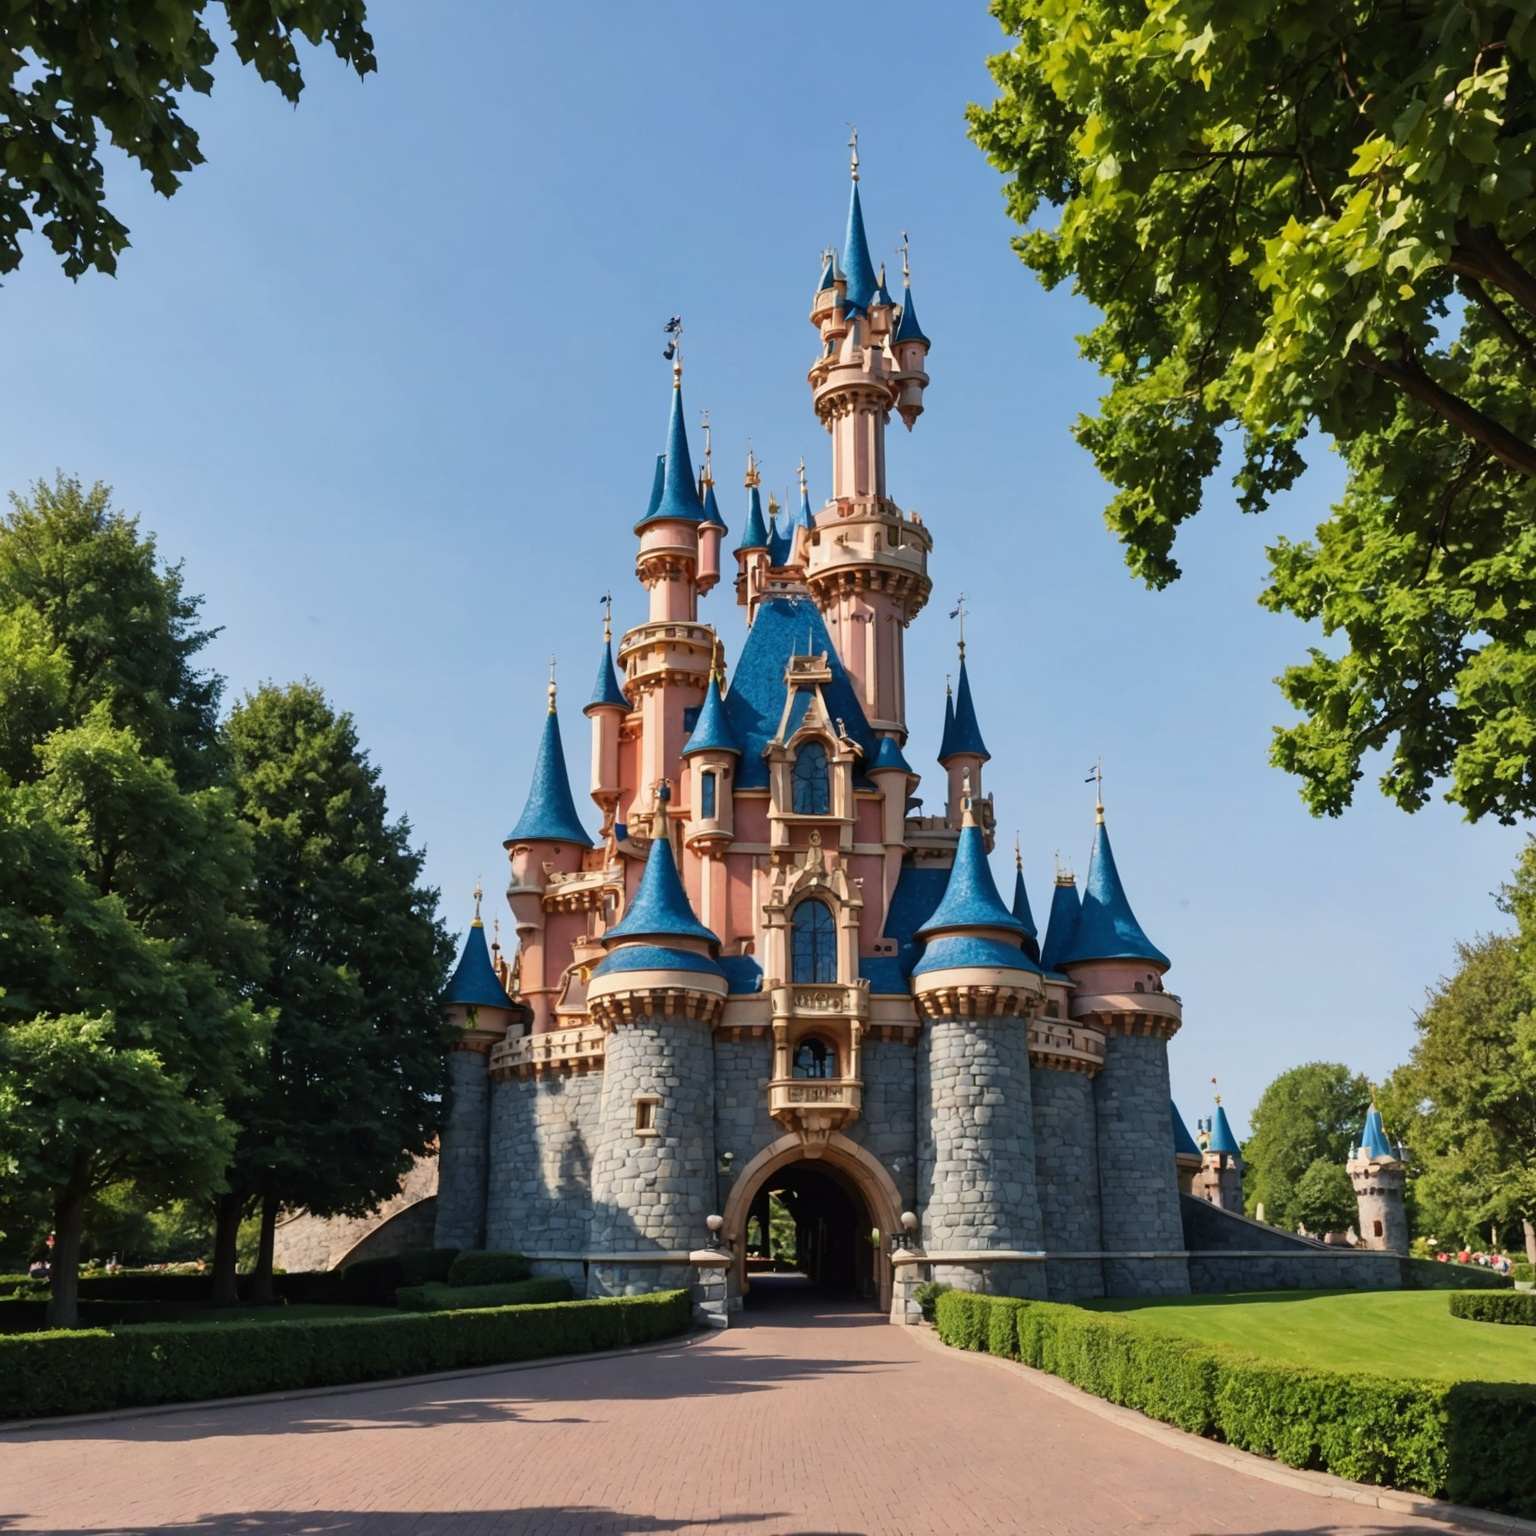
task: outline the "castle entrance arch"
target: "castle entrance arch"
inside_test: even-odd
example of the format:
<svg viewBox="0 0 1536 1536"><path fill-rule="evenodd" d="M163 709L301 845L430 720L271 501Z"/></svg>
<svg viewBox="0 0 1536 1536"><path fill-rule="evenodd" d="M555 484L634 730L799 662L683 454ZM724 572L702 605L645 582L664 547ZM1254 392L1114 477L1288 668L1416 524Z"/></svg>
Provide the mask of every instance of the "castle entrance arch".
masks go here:
<svg viewBox="0 0 1536 1536"><path fill-rule="evenodd" d="M768 1197L777 1191L781 1210L787 1210L795 1222L798 1265L814 1283L846 1295L861 1296L888 1316L891 1303L890 1234L900 1231L900 1196L889 1174L874 1156L842 1134L833 1132L822 1144L807 1143L797 1134L786 1134L757 1154L735 1180L724 1209L724 1232L732 1249L735 1290L745 1299L750 1295L751 1275L747 1260L748 1225L755 1211L761 1223L766 1218Z"/></svg>

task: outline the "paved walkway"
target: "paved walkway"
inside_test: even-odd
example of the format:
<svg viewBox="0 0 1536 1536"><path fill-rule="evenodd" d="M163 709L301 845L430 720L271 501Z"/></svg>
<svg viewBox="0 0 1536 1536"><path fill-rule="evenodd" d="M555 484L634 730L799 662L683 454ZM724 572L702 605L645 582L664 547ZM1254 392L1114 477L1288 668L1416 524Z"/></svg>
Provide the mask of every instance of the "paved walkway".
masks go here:
<svg viewBox="0 0 1536 1536"><path fill-rule="evenodd" d="M799 1293L720 1336L654 1353L441 1382L0 1434L0 1531L197 1533L201 1536L561 1536L633 1533L1027 1533L1038 1536L1136 1532L1191 1536L1327 1536L1334 1531L1389 1536L1452 1529L1269 1484L1171 1450L1034 1386L1025 1375L945 1352L867 1313L823 1308Z"/></svg>

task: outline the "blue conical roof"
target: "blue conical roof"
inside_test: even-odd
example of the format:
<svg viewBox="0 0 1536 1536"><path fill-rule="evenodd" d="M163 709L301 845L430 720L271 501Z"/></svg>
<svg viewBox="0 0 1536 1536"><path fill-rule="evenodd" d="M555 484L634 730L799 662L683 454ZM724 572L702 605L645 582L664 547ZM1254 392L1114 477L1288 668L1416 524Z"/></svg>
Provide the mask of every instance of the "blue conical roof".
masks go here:
<svg viewBox="0 0 1536 1536"><path fill-rule="evenodd" d="M1139 959L1167 968L1171 962L1145 935L1131 908L1118 873L1105 824L1100 820L1096 828L1094 847L1079 918L1070 951L1061 957L1063 963L1116 959Z"/></svg>
<svg viewBox="0 0 1536 1536"><path fill-rule="evenodd" d="M703 500L703 521L707 524L718 526L722 532L722 536L728 531L727 526L719 510L713 482L709 481Z"/></svg>
<svg viewBox="0 0 1536 1536"><path fill-rule="evenodd" d="M929 339L922 331L917 317L909 284L904 289L902 311L893 339L896 344L911 341L919 342L926 346L931 346Z"/></svg>
<svg viewBox="0 0 1536 1536"><path fill-rule="evenodd" d="M944 720L938 757L938 761L943 764L951 754L955 725L954 703L952 691L946 685Z"/></svg>
<svg viewBox="0 0 1536 1536"><path fill-rule="evenodd" d="M1377 1161L1396 1160L1397 1154L1387 1137L1382 1116L1374 1102L1368 1111L1360 1144L1360 1152Z"/></svg>
<svg viewBox="0 0 1536 1536"><path fill-rule="evenodd" d="M1172 1123L1173 1147L1176 1156L1200 1156L1200 1148L1189 1131L1175 1103L1170 1098L1170 1111Z"/></svg>
<svg viewBox="0 0 1536 1536"><path fill-rule="evenodd" d="M442 999L444 1004L471 1007L511 1008L511 1001L496 973L489 953L482 922L477 918L471 925L457 966L449 982Z"/></svg>
<svg viewBox="0 0 1536 1536"><path fill-rule="evenodd" d="M621 686L613 658L612 641L607 640L599 664L593 692L585 709L586 713L597 707L618 707L627 711L630 706Z"/></svg>
<svg viewBox="0 0 1536 1536"><path fill-rule="evenodd" d="M947 731L941 749L939 761L946 764L952 756L964 754L978 756L983 762L991 759L981 735L970 687L965 659L962 655L953 707L953 724Z"/></svg>
<svg viewBox="0 0 1536 1536"><path fill-rule="evenodd" d="M740 755L741 748L726 712L717 677L712 677L707 688L705 698L696 721L682 753L684 757L706 751L724 751Z"/></svg>
<svg viewBox="0 0 1536 1536"><path fill-rule="evenodd" d="M1053 893L1041 958L1042 964L1047 971L1057 971L1061 962L1071 946L1080 916L1081 905L1075 882L1059 875Z"/></svg>
<svg viewBox="0 0 1536 1536"><path fill-rule="evenodd" d="M669 422L667 448L664 458L662 488L659 500L647 510L646 516L635 525L636 533L653 521L676 520L698 523L704 521L704 510L697 488L684 421L680 379L674 382Z"/></svg>
<svg viewBox="0 0 1536 1536"><path fill-rule="evenodd" d="M770 565L775 568L787 565L792 555L794 538L792 521L782 531L776 512L771 520L769 548L770 554Z"/></svg>
<svg viewBox="0 0 1536 1536"><path fill-rule="evenodd" d="M543 841L575 843L588 848L590 841L577 815L570 788L557 715L551 702L536 756L528 798L516 824L503 841L506 846L520 842Z"/></svg>
<svg viewBox="0 0 1536 1536"><path fill-rule="evenodd" d="M838 276L835 253L829 250L826 255L817 286L817 294L834 287Z"/></svg>
<svg viewBox="0 0 1536 1536"><path fill-rule="evenodd" d="M688 938L702 940L717 948L718 937L696 919L677 870L669 837L664 834L653 839L641 880L623 918L602 937L605 944L627 939Z"/></svg>
<svg viewBox="0 0 1536 1536"><path fill-rule="evenodd" d="M1002 902L992 874L981 830L972 823L962 827L953 864L945 890L937 908L918 932L919 937L926 938L956 928L996 928L1024 936L1024 927Z"/></svg>
<svg viewBox="0 0 1536 1536"><path fill-rule="evenodd" d="M794 526L804 528L808 530L814 529L814 519L809 500L808 486L802 485L801 501L795 520Z"/></svg>
<svg viewBox="0 0 1536 1536"><path fill-rule="evenodd" d="M871 302L893 307L895 302L886 285L884 265L882 264L877 280L875 292Z"/></svg>
<svg viewBox="0 0 1536 1536"><path fill-rule="evenodd" d="M1206 1150L1235 1156L1239 1154L1239 1147L1223 1107L1218 1103L1211 1119Z"/></svg>
<svg viewBox="0 0 1536 1536"><path fill-rule="evenodd" d="M912 771L894 737L886 736L881 738L874 758L867 771L899 770L911 776Z"/></svg>
<svg viewBox="0 0 1536 1536"><path fill-rule="evenodd" d="M1032 916L1021 866L1016 868L1016 872L1011 913L1020 923L1025 933L1032 937L1036 936L1037 929Z"/></svg>
<svg viewBox="0 0 1536 1536"><path fill-rule="evenodd" d="M755 484L749 488L749 508L741 540L737 547L738 552L743 551L770 548L770 538L763 513L759 488Z"/></svg>
<svg viewBox="0 0 1536 1536"><path fill-rule="evenodd" d="M842 265L847 282L845 304L848 309L862 312L867 309L876 291L877 282L869 251L859 193L859 185L856 180L852 185Z"/></svg>
<svg viewBox="0 0 1536 1536"><path fill-rule="evenodd" d="M656 456L652 486L645 516L642 522L648 521L655 513L660 504L664 488L666 455L663 453Z"/></svg>

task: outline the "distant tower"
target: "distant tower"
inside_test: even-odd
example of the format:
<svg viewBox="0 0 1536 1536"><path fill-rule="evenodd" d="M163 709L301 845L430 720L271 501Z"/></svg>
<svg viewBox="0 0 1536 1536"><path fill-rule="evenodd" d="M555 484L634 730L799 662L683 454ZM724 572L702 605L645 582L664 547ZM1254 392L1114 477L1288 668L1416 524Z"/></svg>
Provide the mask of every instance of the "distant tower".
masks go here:
<svg viewBox="0 0 1536 1536"><path fill-rule="evenodd" d="M1407 1255L1409 1249L1409 1237L1404 1198L1406 1169L1400 1148L1394 1148L1387 1137L1380 1111L1373 1102L1368 1112L1360 1144L1353 1150L1347 1166L1358 1202L1360 1245L1365 1248Z"/></svg>
<svg viewBox="0 0 1536 1536"><path fill-rule="evenodd" d="M1194 1181L1192 1193L1223 1209L1241 1214L1243 1207L1243 1164L1238 1144L1218 1095L1213 1115L1200 1122L1197 1137L1201 1152L1201 1167Z"/></svg>

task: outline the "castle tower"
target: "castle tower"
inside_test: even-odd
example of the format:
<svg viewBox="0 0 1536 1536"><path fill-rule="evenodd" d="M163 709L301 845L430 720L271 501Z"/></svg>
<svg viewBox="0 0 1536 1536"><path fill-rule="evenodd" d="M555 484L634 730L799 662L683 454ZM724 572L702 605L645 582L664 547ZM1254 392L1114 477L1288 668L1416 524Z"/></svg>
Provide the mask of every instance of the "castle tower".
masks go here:
<svg viewBox="0 0 1536 1536"><path fill-rule="evenodd" d="M699 550L698 591L700 595L706 594L719 582L721 571L721 547L728 530L720 513L714 487L710 430L706 420L705 428L705 455L699 478L699 490L703 511L698 533Z"/></svg>
<svg viewBox="0 0 1536 1536"><path fill-rule="evenodd" d="M854 145L848 222L841 267L829 256L810 314L823 348L808 373L815 411L833 440L832 493L807 539L805 579L823 615L872 728L906 737L904 631L925 604L932 586L926 570L932 541L916 514L904 514L887 495L884 434L892 409L899 409L909 428L916 419L929 378L921 366L929 345L921 334L892 350L901 315L871 263L860 198L858 155Z"/></svg>
<svg viewBox="0 0 1536 1536"><path fill-rule="evenodd" d="M1172 1127L1174 1161L1180 1194L1193 1196L1195 1192L1195 1181L1202 1167L1203 1155L1200 1146L1191 1133L1172 1099L1169 1104Z"/></svg>
<svg viewBox="0 0 1536 1536"><path fill-rule="evenodd" d="M948 780L947 815L950 825L959 826L961 805L966 794L970 794L981 809L980 819L986 831L988 806L982 794L982 767L991 758L981 734L969 682L963 637L959 643L959 665L958 682L952 701L946 696L945 729L939 752L939 764L945 768Z"/></svg>
<svg viewBox="0 0 1536 1536"><path fill-rule="evenodd" d="M1347 1168L1356 1193L1359 1215L1358 1229L1361 1247L1406 1255L1409 1251L1409 1236L1405 1205L1406 1168L1400 1148L1395 1148L1388 1139L1379 1109L1373 1102L1368 1112L1359 1146L1353 1149Z"/></svg>
<svg viewBox="0 0 1536 1536"><path fill-rule="evenodd" d="M771 564L772 541L761 503L761 476L755 457L749 450L744 481L748 494L748 509L741 539L735 550L738 567L736 590L738 604L746 608L749 627L755 617L758 604L767 593L767 574Z"/></svg>
<svg viewBox="0 0 1536 1536"><path fill-rule="evenodd" d="M548 687L548 707L527 799L519 819L503 841L511 866L507 897L521 945L520 974L522 996L532 1011L532 1025L535 1032L553 1027L553 1006L563 970L557 947L548 943L545 903L548 874L577 872L591 843L577 815L572 797L558 720L556 685L552 674Z"/></svg>
<svg viewBox="0 0 1536 1536"><path fill-rule="evenodd" d="M689 796L686 847L703 855L700 871L700 906L705 924L725 925L727 914L726 872L721 861L735 838L734 786L736 766L742 751L725 709L718 671L711 678L703 705L682 754L688 768Z"/></svg>
<svg viewBox="0 0 1536 1536"><path fill-rule="evenodd" d="M971 1255L964 1268L933 1264L934 1277L974 1287L978 1271L995 1293L1039 1298L1047 1293L1043 1263L1020 1256L1040 1254L1043 1244L1031 1103L1029 1020L1041 1010L1044 994L1040 969L1023 950L1024 927L1001 901L989 866L983 835L967 797L955 857L941 902L918 934L925 947L911 977L912 992L924 1027L918 1042L918 1192L927 1252ZM983 1256L994 1251L1009 1257L989 1264Z"/></svg>
<svg viewBox="0 0 1536 1536"><path fill-rule="evenodd" d="M1243 1164L1240 1149L1218 1095L1213 1116L1202 1122L1196 1134L1201 1151L1201 1168L1194 1181L1192 1193L1223 1209L1241 1214L1243 1210Z"/></svg>
<svg viewBox="0 0 1536 1536"><path fill-rule="evenodd" d="M1147 937L1135 917L1118 874L1100 802L1096 807L1095 841L1082 904L1069 945L1055 961L1072 981L1071 1018L1094 1025L1105 1037L1105 1064L1094 1080L1105 1289L1111 1295L1184 1294L1189 1283L1175 1172L1168 1161L1169 1101L1168 1041L1182 1023L1179 1001L1163 990L1161 978L1171 962Z"/></svg>
<svg viewBox="0 0 1536 1536"><path fill-rule="evenodd" d="M688 1283L685 1254L707 1240L706 1218L715 1208L713 1027L719 1019L728 989L715 934L696 919L679 876L669 832L669 790L658 784L652 825L657 828L640 882L621 919L601 937L606 954L592 971L586 994L592 1020L606 1032L606 1045L596 1147L591 1170L591 1250L611 1257L591 1263L589 1295L618 1294Z"/></svg>
<svg viewBox="0 0 1536 1536"><path fill-rule="evenodd" d="M592 723L591 796L602 814L602 835L605 840L612 829L621 792L619 753L622 722L630 710L630 703L624 693L614 665L612 645L611 599L607 599L608 610L604 620L604 650L599 662L593 693L583 712Z"/></svg>
<svg viewBox="0 0 1536 1536"><path fill-rule="evenodd" d="M1039 963L1041 950L1024 880L1021 847L1016 836L1015 843L1015 880L1011 912L1021 925L1024 933L1024 949L1031 959Z"/></svg>
<svg viewBox="0 0 1536 1536"><path fill-rule="evenodd" d="M512 1026L526 1023L529 1011L509 998L489 955L480 910L482 892L476 885L475 912L459 961L443 996L448 1019L456 1031L448 1056L449 1089L439 1148L439 1191L436 1209L434 1247L473 1249L483 1242L489 1155L489 1082L486 1063L492 1049L504 1039Z"/></svg>

